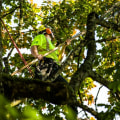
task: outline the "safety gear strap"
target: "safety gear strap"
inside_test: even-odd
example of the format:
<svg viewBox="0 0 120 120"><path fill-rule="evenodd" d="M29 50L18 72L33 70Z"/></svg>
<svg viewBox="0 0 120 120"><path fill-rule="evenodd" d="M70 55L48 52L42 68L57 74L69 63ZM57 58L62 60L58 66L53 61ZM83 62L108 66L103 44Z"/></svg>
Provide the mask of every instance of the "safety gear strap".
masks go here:
<svg viewBox="0 0 120 120"><path fill-rule="evenodd" d="M39 63L36 67L35 74L35 78L38 78L42 80L42 81L46 81L47 79L48 78L52 76L54 73L55 75L55 71L56 73L58 69L58 66L54 61L53 59L44 57L43 60L40 60Z"/></svg>

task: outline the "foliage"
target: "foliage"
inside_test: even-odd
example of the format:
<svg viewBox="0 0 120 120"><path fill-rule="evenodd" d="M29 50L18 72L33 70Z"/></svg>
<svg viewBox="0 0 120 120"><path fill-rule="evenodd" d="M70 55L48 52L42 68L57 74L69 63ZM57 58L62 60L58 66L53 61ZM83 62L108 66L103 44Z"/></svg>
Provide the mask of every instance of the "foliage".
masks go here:
<svg viewBox="0 0 120 120"><path fill-rule="evenodd" d="M44 29L44 25L50 26L56 38L57 45L76 34L77 31L79 31L86 34L82 34L69 45L66 49L66 57L71 49L74 51L70 59L69 63L64 66L64 71L62 71L62 74L66 80L70 83L75 83L72 86L78 101L77 106L82 109L86 118L92 120L96 119L101 120L99 119L111 120L115 118L116 114L120 116L119 104L120 106L120 77L120 36L120 0L60 0L56 2L52 0L43 0L43 3L40 5L33 3L33 0L28 1L26 0L5 0L2 2L1 15L0 13L1 18L4 22L10 34L20 50L22 49L30 51L30 47L32 40L35 36L40 30ZM53 120L51 119L61 120L64 118L68 120L72 119L74 117L73 113L69 107L56 105L50 103L42 100L36 100L28 99L23 108L24 100L20 104L15 107L10 107L10 103L2 96L0 96L0 112L2 119L21 119L21 115L25 120L29 119L34 120L44 119ZM8 34L3 26L1 26L2 34L2 52L0 51L3 57L0 58L3 64L3 72L10 74L24 66L24 64L20 57L18 53L14 54L15 49ZM95 55L95 59L89 63L92 66L90 68L87 62L87 66L83 66L87 60L88 54L85 54L90 50L88 45L90 40L86 40L88 26L87 21L88 15L93 12L97 13L96 14L95 27L95 43L97 46L96 52L91 56ZM109 92L109 96L108 100L110 105L102 104L97 104L97 95L95 99L91 93L90 95L90 90L95 87L94 81L99 83L108 88ZM31 78L31 75L26 68L19 76ZM34 59L30 54L23 53L25 59L28 63ZM107 109L105 112L100 112L96 110L103 106ZM93 105L98 108L95 110L88 109ZM95 117L91 117L87 112L91 113ZM34 73L34 64L31 68ZM83 104L86 100L88 105ZM44 110L47 112L44 114Z"/></svg>

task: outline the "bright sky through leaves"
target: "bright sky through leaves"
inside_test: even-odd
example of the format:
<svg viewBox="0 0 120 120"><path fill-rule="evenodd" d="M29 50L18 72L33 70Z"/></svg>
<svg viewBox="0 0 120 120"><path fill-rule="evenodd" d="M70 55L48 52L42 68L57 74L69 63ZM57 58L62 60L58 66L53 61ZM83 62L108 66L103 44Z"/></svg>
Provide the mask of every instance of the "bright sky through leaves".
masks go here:
<svg viewBox="0 0 120 120"><path fill-rule="evenodd" d="M43 0L27 0L30 2L34 4L35 3L39 6L42 4ZM53 0L51 1L58 2L62 0L60 0Z"/></svg>

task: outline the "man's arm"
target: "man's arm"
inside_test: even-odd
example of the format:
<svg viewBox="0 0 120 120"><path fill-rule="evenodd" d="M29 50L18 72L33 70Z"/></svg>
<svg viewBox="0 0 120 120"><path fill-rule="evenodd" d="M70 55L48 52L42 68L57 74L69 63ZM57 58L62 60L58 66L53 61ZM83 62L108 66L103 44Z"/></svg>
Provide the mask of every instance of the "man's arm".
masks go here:
<svg viewBox="0 0 120 120"><path fill-rule="evenodd" d="M69 40L68 38L65 42L65 45L61 47L63 48L59 51L59 60L61 61L63 58L65 51L66 46L70 44L71 42L70 38Z"/></svg>
<svg viewBox="0 0 120 120"><path fill-rule="evenodd" d="M39 54L38 51L37 46L35 45L31 47L31 53L34 57L39 59L39 60L43 59L43 55Z"/></svg>

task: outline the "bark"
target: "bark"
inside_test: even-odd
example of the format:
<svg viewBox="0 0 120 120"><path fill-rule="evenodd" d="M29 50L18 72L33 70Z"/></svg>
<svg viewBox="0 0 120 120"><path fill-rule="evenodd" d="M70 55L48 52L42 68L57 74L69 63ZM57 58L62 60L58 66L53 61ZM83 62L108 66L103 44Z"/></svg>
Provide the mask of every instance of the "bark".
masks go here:
<svg viewBox="0 0 120 120"><path fill-rule="evenodd" d="M54 104L63 105L67 104L68 105L74 108L74 106L75 106L79 107L95 116L96 118L100 115L94 109L90 108L86 105L84 105L79 102L77 102L75 97L71 88L68 84L59 82L54 83L46 82L41 81L36 79L23 78L17 77L14 76L14 77L11 76L6 74L2 74L1 76L0 74L0 82L4 83L3 84L4 92L4 96L10 101L12 101L16 99L30 98L35 100L40 99L45 99L43 100L48 101Z"/></svg>

